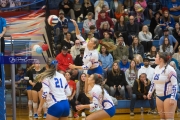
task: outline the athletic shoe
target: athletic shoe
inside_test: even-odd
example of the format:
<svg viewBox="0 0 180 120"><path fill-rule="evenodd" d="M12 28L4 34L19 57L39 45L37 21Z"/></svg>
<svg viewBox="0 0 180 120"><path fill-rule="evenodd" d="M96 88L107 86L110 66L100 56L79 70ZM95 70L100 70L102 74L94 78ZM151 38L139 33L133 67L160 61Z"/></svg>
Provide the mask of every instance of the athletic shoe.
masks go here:
<svg viewBox="0 0 180 120"><path fill-rule="evenodd" d="M38 115L36 114L34 114L34 118L37 119L38 117Z"/></svg>
<svg viewBox="0 0 180 120"><path fill-rule="evenodd" d="M70 110L68 118L69 117L73 117L71 108Z"/></svg>
<svg viewBox="0 0 180 120"><path fill-rule="evenodd" d="M130 116L134 116L134 112L130 112Z"/></svg>
<svg viewBox="0 0 180 120"><path fill-rule="evenodd" d="M148 111L148 114L157 114L159 113L155 110L152 110Z"/></svg>
<svg viewBox="0 0 180 120"><path fill-rule="evenodd" d="M178 107L177 112L178 113L180 113L180 109Z"/></svg>
<svg viewBox="0 0 180 120"><path fill-rule="evenodd" d="M79 116L77 112L74 113L74 118L78 118Z"/></svg>
<svg viewBox="0 0 180 120"><path fill-rule="evenodd" d="M32 111L29 111L29 117L32 117L33 115Z"/></svg>
<svg viewBox="0 0 180 120"><path fill-rule="evenodd" d="M86 116L85 112L82 112L81 115L81 117L86 117Z"/></svg>
<svg viewBox="0 0 180 120"><path fill-rule="evenodd" d="M45 113L44 112L43 118L46 119L47 114Z"/></svg>

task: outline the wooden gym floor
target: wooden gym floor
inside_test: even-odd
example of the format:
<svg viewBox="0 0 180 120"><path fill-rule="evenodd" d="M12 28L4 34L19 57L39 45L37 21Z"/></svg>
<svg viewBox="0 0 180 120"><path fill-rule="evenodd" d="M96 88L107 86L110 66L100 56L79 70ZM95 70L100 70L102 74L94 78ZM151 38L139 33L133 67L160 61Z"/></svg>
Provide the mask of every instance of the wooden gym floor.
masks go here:
<svg viewBox="0 0 180 120"><path fill-rule="evenodd" d="M136 116L131 116L128 114L116 114L114 117L107 119L104 120L159 120L159 116L157 115L153 115L145 113L144 114L142 117L141 115L137 113L137 114L134 115ZM17 111L16 114L17 112L16 116L17 114L16 120L36 120L31 117L28 117L28 109L27 107L25 108L17 108ZM9 116L10 115L12 115L12 107L11 105L7 105L7 114L9 117L7 117L7 120L12 120L12 116ZM173 120L180 120L180 113L176 113L175 115L175 119ZM67 120L85 120L84 118L80 119L82 118L70 118ZM43 118L39 118L38 120L44 120Z"/></svg>

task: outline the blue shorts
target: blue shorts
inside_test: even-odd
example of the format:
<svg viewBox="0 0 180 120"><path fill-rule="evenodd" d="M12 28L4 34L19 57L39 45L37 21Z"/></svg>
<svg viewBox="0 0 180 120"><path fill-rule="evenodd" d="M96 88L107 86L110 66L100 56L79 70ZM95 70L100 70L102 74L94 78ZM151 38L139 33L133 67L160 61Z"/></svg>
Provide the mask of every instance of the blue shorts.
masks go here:
<svg viewBox="0 0 180 120"><path fill-rule="evenodd" d="M91 69L88 70L87 73L89 75L96 73L102 75L103 71L102 67L99 65L97 68Z"/></svg>
<svg viewBox="0 0 180 120"><path fill-rule="evenodd" d="M27 86L26 90L27 89L28 90L32 90L32 86Z"/></svg>
<svg viewBox="0 0 180 120"><path fill-rule="evenodd" d="M162 96L157 96L161 101L165 101L165 99L170 98L171 98L171 93L170 95ZM178 96L177 94L175 100L178 100Z"/></svg>
<svg viewBox="0 0 180 120"><path fill-rule="evenodd" d="M110 115L108 116L113 117L114 116L116 111L115 106L112 107L108 109L103 109Z"/></svg>
<svg viewBox="0 0 180 120"><path fill-rule="evenodd" d="M69 115L70 108L68 100L63 100L59 102L58 102L53 105L49 107L47 112L48 114L57 118L64 117L68 117Z"/></svg>

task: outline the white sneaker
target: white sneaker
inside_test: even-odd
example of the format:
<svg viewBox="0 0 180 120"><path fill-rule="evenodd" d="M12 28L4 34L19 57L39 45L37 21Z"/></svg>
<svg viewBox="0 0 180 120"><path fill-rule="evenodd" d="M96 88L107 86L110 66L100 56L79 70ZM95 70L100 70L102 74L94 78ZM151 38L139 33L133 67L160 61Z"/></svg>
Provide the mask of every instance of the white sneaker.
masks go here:
<svg viewBox="0 0 180 120"><path fill-rule="evenodd" d="M81 117L86 117L86 116L85 112L82 112L81 115Z"/></svg>
<svg viewBox="0 0 180 120"><path fill-rule="evenodd" d="M32 111L29 111L29 117L32 117L33 114Z"/></svg>
<svg viewBox="0 0 180 120"><path fill-rule="evenodd" d="M68 117L72 118L73 117L72 110L70 108L69 116Z"/></svg>

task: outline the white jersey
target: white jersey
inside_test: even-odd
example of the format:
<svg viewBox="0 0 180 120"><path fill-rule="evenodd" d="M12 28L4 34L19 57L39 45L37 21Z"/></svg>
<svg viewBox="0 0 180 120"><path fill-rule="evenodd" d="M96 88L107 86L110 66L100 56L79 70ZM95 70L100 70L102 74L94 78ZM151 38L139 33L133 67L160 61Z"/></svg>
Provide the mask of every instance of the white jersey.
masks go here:
<svg viewBox="0 0 180 120"><path fill-rule="evenodd" d="M177 90L177 77L176 72L173 67L172 67L169 65L168 64L165 70L165 67L159 68L159 64L155 69L155 73L153 77L152 83L150 88L149 93L152 93L156 88L156 95L159 96L166 96L171 94L171 99L175 99L176 98Z"/></svg>
<svg viewBox="0 0 180 120"><path fill-rule="evenodd" d="M98 57L98 51L96 49L92 50L90 50L87 48L87 44L83 37L79 35L75 36L83 43L83 45L85 48L83 59L83 64L82 68L84 69L97 68L99 66Z"/></svg>
<svg viewBox="0 0 180 120"><path fill-rule="evenodd" d="M70 96L71 95L71 91L65 78L66 77L62 76L64 75L58 72L56 72L54 76L50 79L51 78L45 78L42 82L42 87L43 91L42 98L46 99L46 101L48 105L48 107L49 107L56 103L57 102L61 101L62 100L67 100L67 96Z"/></svg>
<svg viewBox="0 0 180 120"><path fill-rule="evenodd" d="M94 85L94 86L90 92L89 92L92 98L92 103L90 105L90 111L94 111L102 109L108 109L114 106L114 104L109 94L104 90L104 96L102 100L102 90L100 85Z"/></svg>

